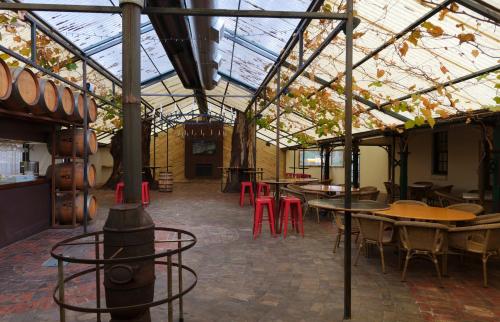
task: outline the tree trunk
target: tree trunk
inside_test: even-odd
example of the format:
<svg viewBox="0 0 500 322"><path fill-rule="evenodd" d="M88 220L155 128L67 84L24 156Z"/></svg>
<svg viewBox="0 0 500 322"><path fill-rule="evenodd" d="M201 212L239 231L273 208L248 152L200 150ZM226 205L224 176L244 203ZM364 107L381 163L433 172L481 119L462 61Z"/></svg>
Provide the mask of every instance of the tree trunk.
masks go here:
<svg viewBox="0 0 500 322"><path fill-rule="evenodd" d="M113 170L110 177L104 186L113 189L115 188L117 183L123 180L122 159L123 161L123 130L119 129L111 139L110 152L113 158ZM143 175L143 180L149 182L151 189L157 189L157 182L153 180L151 168L149 168L150 156L151 129L152 125L152 119L147 119L142 121L142 153Z"/></svg>
<svg viewBox="0 0 500 322"><path fill-rule="evenodd" d="M253 134L250 130L253 122L247 118L246 114L238 111L236 117L232 135L231 154L230 164L229 165L231 173L231 180L227 180L224 192L240 192L240 181L249 181L249 175L243 171L253 166L253 156L249 163L249 155L253 150Z"/></svg>

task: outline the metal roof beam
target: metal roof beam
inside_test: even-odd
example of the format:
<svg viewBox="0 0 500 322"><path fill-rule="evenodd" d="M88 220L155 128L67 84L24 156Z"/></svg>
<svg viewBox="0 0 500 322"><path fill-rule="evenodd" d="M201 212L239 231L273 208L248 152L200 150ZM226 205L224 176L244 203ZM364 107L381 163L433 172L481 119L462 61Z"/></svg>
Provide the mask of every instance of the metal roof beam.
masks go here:
<svg viewBox="0 0 500 322"><path fill-rule="evenodd" d="M122 33L119 34L99 42L83 49L82 50L86 55L91 56L120 44L123 42L123 37ZM154 30L153 25L149 22L148 22L141 25L140 33L141 35Z"/></svg>
<svg viewBox="0 0 500 322"><path fill-rule="evenodd" d="M500 12L498 8L491 5L483 1L479 0L457 0L456 2L473 11L498 23L500 22Z"/></svg>

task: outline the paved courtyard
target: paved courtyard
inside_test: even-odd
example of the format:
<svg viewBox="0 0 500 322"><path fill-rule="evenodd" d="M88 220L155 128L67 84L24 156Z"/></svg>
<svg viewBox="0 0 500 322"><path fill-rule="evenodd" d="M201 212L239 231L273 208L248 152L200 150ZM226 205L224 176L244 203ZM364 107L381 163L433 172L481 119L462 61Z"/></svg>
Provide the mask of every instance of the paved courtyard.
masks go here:
<svg viewBox="0 0 500 322"><path fill-rule="evenodd" d="M312 216L305 220L305 239L292 234L285 238L271 238L267 226L263 226L263 233L257 241L251 238L252 206L238 207L238 194L222 194L217 183L176 184L174 193L152 192L152 203L147 209L157 225L184 229L192 232L198 237L198 244L184 254L184 262L198 273L198 285L184 299L185 321L341 321L343 314L343 244L338 254L331 254L336 230L325 216L319 225ZM361 257L359 266L353 268L353 321L500 321L500 261L493 259L489 267L490 288L483 288L479 258L467 258L462 265L456 258L450 258L449 276L444 279L444 288L439 288L432 263L418 260L411 262L406 283L401 282L396 255L391 248L386 250L387 275L381 273L379 256L375 250L367 257ZM49 257L50 246L59 240L81 233L81 229L70 230L48 230L0 250L0 321L58 321L58 310L52 299L52 290L56 282L57 268L41 266ZM66 292L72 302L92 306L95 302L94 281L91 276L79 278ZM100 205L97 219L91 225L90 230L100 230L113 200L113 191L95 191ZM95 321L95 315L79 313L68 313L68 321ZM153 321L166 321L166 304L152 311ZM160 295L165 282L163 275L158 273L156 292ZM67 273L82 269L80 265L70 264L65 267ZM75 255L81 252L79 245L67 250ZM103 315L103 322L110 318ZM176 305L174 317L178 314Z"/></svg>

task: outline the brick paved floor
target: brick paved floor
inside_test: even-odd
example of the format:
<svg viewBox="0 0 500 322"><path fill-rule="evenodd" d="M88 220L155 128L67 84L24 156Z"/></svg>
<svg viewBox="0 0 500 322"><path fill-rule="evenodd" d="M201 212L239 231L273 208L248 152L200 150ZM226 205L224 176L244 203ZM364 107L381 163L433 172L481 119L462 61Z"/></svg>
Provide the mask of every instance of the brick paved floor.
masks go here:
<svg viewBox="0 0 500 322"><path fill-rule="evenodd" d="M263 226L263 235L256 241L251 239L252 207L239 208L237 194L221 194L217 183L202 184L176 184L174 193L166 194L152 192L152 203L148 209L158 226L167 226L189 230L196 234L199 240L196 246L185 254L184 263L195 269L199 278L197 287L185 297L185 321L341 321L343 306L343 245L340 252L334 255L331 251L335 231L325 217L319 225L310 217L305 222L306 235L303 239L292 234L284 240L280 237L274 239L269 236L267 227ZM424 261L411 262L406 284L400 281L400 272L397 267L397 256L389 248L386 253L387 274L381 274L379 256L375 250L369 257L361 257L359 266L353 268L353 321L500 321L500 263L493 260L489 267L490 288L482 288L480 259L468 258L461 266L456 259L450 258L450 277L444 278L444 288L439 288L431 263ZM54 242L82 232L77 229L72 231L64 230L49 230L0 250L0 321L58 321L58 311L50 296L56 280L56 268L42 267L42 263L49 258L49 249ZM74 303L93 305L95 301L92 276L81 278L66 291ZM91 225L90 230L101 229L113 199L112 191L97 191L100 207L97 220ZM68 321L95 321L95 315L68 313ZM154 321L166 321L166 305L152 310ZM83 267L71 264L65 267L66 272L75 272ZM73 255L82 253L81 247L73 247L68 252ZM157 285L165 285L164 276L158 272Z"/></svg>

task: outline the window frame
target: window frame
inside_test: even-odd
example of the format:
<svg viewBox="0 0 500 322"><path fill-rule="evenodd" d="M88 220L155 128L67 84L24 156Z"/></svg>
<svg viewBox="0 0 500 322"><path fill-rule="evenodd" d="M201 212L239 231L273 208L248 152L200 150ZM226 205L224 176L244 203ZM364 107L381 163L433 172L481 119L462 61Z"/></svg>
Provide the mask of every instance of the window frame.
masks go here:
<svg viewBox="0 0 500 322"><path fill-rule="evenodd" d="M448 169L449 157L449 150L448 131L437 131L432 133L432 150L431 171L432 175L447 176L449 168ZM446 155L444 160L443 155Z"/></svg>

